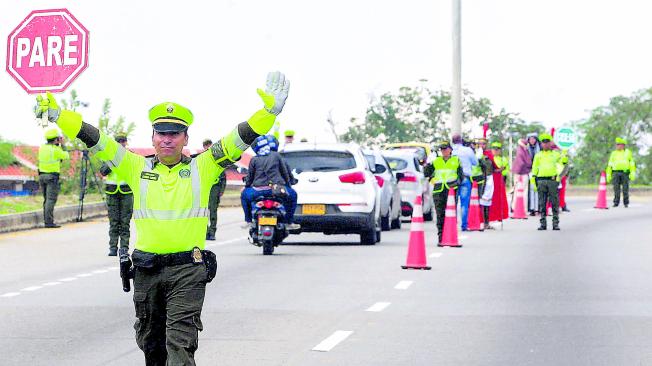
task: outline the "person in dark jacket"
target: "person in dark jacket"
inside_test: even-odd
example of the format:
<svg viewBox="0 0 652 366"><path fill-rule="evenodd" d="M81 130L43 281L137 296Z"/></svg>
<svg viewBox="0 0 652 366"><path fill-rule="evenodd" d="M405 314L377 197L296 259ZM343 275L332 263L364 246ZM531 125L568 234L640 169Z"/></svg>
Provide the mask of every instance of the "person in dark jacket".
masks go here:
<svg viewBox="0 0 652 366"><path fill-rule="evenodd" d="M273 151L270 145L270 139L266 136L259 136L254 142L252 146L256 155L250 162L247 175L245 179L245 187L241 194L241 201L244 213L246 223L250 226L252 222L251 205L256 198L266 196L271 196L273 185L284 186L286 191L293 181L293 179L287 165L282 157L277 151ZM300 226L293 223L293 215L296 208L296 195L292 196L288 195L285 200L287 227L290 230L296 230Z"/></svg>
<svg viewBox="0 0 652 366"><path fill-rule="evenodd" d="M526 145L528 154L532 163L536 154L541 151L541 148L537 133L531 133L527 135L527 143ZM530 216L534 216L538 214L538 195L534 189L534 185L529 184L528 189L528 209ZM531 164L530 166L530 172L531 170Z"/></svg>
<svg viewBox="0 0 652 366"><path fill-rule="evenodd" d="M206 234L206 240L210 240L212 241L217 240L215 236L217 227L217 213L221 198L226 188L226 169L219 176L215 184L211 187L208 206L209 210L209 221ZM212 140L206 138L202 143L204 151L208 150L213 144Z"/></svg>

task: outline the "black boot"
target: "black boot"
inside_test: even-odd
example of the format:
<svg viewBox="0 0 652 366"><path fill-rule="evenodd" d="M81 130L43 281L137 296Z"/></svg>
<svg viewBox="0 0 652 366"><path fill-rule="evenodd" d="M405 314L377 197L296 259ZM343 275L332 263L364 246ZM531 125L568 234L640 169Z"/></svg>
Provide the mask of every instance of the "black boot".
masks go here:
<svg viewBox="0 0 652 366"><path fill-rule="evenodd" d="M546 230L547 230L547 229L546 225L541 224L539 228L537 230L541 231Z"/></svg>
<svg viewBox="0 0 652 366"><path fill-rule="evenodd" d="M553 226L552 230L557 231L561 230L560 229L559 225L557 224L553 224Z"/></svg>
<svg viewBox="0 0 652 366"><path fill-rule="evenodd" d="M110 248L108 255L109 256L117 256L117 250L118 252L117 248Z"/></svg>

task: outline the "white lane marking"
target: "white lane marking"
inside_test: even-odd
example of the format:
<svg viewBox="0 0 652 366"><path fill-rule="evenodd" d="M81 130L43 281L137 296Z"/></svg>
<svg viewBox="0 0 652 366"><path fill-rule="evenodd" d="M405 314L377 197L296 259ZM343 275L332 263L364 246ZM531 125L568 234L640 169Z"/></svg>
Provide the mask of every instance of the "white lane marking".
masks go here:
<svg viewBox="0 0 652 366"><path fill-rule="evenodd" d="M412 285L413 281L401 281L393 288L401 290L405 290L409 288Z"/></svg>
<svg viewBox="0 0 652 366"><path fill-rule="evenodd" d="M6 293L2 295L0 295L0 297L4 297L7 298L17 296L21 294L18 292L8 292L10 293Z"/></svg>
<svg viewBox="0 0 652 366"><path fill-rule="evenodd" d="M63 278L58 280L58 281L65 282L69 282L77 280L77 278L73 277L66 277L68 278Z"/></svg>
<svg viewBox="0 0 652 366"><path fill-rule="evenodd" d="M110 271L113 270L117 270L120 268L118 267L112 266L114 267L107 267L106 269Z"/></svg>
<svg viewBox="0 0 652 366"><path fill-rule="evenodd" d="M37 290L42 288L42 286L30 286L32 287L27 287L20 290L21 291L25 291L29 292Z"/></svg>
<svg viewBox="0 0 652 366"><path fill-rule="evenodd" d="M82 273L84 274L79 274L75 276L81 278L88 277L89 277L93 275L92 273Z"/></svg>
<svg viewBox="0 0 652 366"><path fill-rule="evenodd" d="M62 284L61 282L46 282L48 283L44 283L43 286L54 286Z"/></svg>
<svg viewBox="0 0 652 366"><path fill-rule="evenodd" d="M468 238L468 236L464 235L463 235L459 236L459 238L460 240L464 240Z"/></svg>
<svg viewBox="0 0 652 366"><path fill-rule="evenodd" d="M109 271L107 270L103 270L103 269L101 270L96 270L92 271L93 274L97 274L106 273Z"/></svg>
<svg viewBox="0 0 652 366"><path fill-rule="evenodd" d="M347 331L339 330L335 332L312 349L314 351L327 352L334 348L338 344L350 336L354 331Z"/></svg>
<svg viewBox="0 0 652 366"><path fill-rule="evenodd" d="M442 256L444 254L440 252L435 252L437 253L433 253L428 257L433 258L438 258Z"/></svg>
<svg viewBox="0 0 652 366"><path fill-rule="evenodd" d="M387 308L391 303L387 302L378 302L376 303L364 311L371 312L380 312Z"/></svg>
<svg viewBox="0 0 652 366"><path fill-rule="evenodd" d="M209 247L216 246L220 246L243 240L247 239L247 236L242 236L244 237L241 237L229 240L218 242L207 245Z"/></svg>

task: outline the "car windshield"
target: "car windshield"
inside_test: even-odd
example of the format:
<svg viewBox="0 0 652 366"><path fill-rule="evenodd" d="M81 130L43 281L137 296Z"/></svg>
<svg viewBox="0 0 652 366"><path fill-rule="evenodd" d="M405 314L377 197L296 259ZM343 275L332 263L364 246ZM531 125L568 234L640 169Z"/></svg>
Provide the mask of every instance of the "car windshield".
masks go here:
<svg viewBox="0 0 652 366"><path fill-rule="evenodd" d="M425 161L426 157L427 157L427 153L425 148L416 146L394 146L396 147L391 147L388 149L393 150L402 150L407 151L414 152L420 161Z"/></svg>
<svg viewBox="0 0 652 366"><path fill-rule="evenodd" d="M286 152L282 154L292 170L294 170L299 173L303 172L320 171L320 172L329 171L347 170L355 168L356 164L354 156L348 152L326 151L304 151Z"/></svg>
<svg viewBox="0 0 652 366"><path fill-rule="evenodd" d="M390 157L386 157L387 162L388 162L391 169L400 171L405 169L408 167L408 163L406 160L398 158Z"/></svg>

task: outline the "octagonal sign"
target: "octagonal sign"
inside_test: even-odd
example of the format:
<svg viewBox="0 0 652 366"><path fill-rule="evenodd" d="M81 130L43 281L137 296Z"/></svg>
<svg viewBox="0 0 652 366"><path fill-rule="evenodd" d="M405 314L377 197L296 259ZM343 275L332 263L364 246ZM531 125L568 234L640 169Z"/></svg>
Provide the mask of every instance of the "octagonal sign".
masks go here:
<svg viewBox="0 0 652 366"><path fill-rule="evenodd" d="M6 70L28 93L57 92L63 91L88 67L89 31L66 9L52 9L50 10L37 10L30 13L8 36Z"/></svg>

